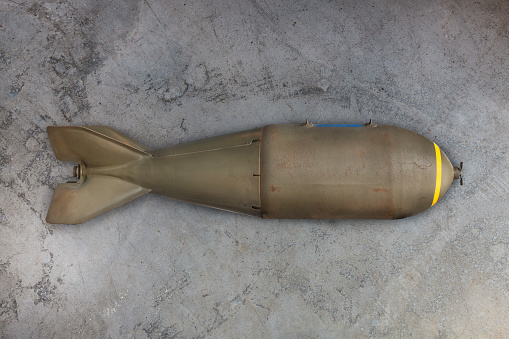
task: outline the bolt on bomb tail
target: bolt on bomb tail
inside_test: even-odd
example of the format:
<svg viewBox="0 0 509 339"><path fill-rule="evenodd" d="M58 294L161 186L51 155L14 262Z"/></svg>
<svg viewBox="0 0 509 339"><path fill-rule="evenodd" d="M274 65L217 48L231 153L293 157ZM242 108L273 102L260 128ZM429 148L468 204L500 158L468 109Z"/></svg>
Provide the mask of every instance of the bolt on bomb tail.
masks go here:
<svg viewBox="0 0 509 339"><path fill-rule="evenodd" d="M153 150L146 147L108 127L101 126L79 127L48 127L48 132L56 157L61 160L77 162L74 172L78 182L59 184L56 189L46 218L48 223L69 224L81 223L150 192L161 194L175 199L220 209L267 218L350 219L395 219L415 215L434 205L450 187L453 179L461 178L461 169L452 166L447 157L435 143L414 132L400 127L372 124L362 125L317 125L307 122L302 125L269 125L261 128Z"/></svg>

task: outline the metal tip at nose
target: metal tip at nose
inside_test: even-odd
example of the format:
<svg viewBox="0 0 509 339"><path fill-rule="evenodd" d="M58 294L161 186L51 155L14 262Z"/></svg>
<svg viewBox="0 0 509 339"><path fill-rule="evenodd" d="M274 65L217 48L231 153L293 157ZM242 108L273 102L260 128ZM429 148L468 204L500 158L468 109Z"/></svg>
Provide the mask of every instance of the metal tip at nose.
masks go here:
<svg viewBox="0 0 509 339"><path fill-rule="evenodd" d="M460 179L460 185L463 185L463 174L462 172L463 162L460 162L460 167L454 167L454 179Z"/></svg>

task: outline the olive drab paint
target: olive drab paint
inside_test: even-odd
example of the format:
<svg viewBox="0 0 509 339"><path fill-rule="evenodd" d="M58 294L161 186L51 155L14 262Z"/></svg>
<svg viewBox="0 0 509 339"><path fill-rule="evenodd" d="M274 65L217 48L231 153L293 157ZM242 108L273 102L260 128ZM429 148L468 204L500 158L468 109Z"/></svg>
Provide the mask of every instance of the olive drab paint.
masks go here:
<svg viewBox="0 0 509 339"><path fill-rule="evenodd" d="M461 177L461 169L453 166L437 145L423 136L404 128L370 123L363 125L312 124L306 121L303 125L269 125L261 128L153 150L142 145L109 127L101 126L79 127L48 127L48 133L56 156L59 160L78 162L73 172L79 181L57 185L46 219L48 223L69 224L81 223L150 192L161 194L179 200L224 210L268 218L351 219L396 219L415 215L434 205L449 188L453 180Z"/></svg>

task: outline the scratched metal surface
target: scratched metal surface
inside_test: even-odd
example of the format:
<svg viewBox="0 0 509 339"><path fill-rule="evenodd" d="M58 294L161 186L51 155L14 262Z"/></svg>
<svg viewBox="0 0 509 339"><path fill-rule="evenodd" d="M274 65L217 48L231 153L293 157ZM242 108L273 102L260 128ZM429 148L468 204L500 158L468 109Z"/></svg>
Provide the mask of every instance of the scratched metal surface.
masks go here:
<svg viewBox="0 0 509 339"><path fill-rule="evenodd" d="M509 3L505 1L425 1L409 3L388 0L376 2L240 1L168 2L159 0L35 2L31 0L1 0L0 11L0 337L145 337L154 338L233 337L364 337L509 336L509 180L508 163ZM344 221L264 220L199 207L149 195L79 226L47 225L43 220L56 184L68 180L73 165L56 162L44 129L49 125L108 125L153 148L276 123L299 123L308 118L314 123L363 123L369 121L407 127L428 137L442 148L454 164L465 161L465 186L454 185L439 203L419 216L397 221Z"/></svg>

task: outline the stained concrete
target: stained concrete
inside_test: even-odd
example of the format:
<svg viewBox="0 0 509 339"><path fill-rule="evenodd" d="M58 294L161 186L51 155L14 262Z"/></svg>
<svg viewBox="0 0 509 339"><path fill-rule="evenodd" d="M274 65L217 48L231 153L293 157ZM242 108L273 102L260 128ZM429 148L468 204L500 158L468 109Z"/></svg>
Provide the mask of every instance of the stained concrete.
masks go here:
<svg viewBox="0 0 509 339"><path fill-rule="evenodd" d="M306 1L194 1L118 0L50 1L2 0L0 10L0 337L58 337L241 338L436 337L509 337L509 180L508 165L509 3L505 1L368 1L328 2ZM55 186L69 179L73 165L56 161L45 130L49 125L108 125L153 148L276 123L362 123L370 120L409 128L435 141L456 165L464 161L465 186L455 182L444 198L430 210L414 217L396 221L262 220L174 201L150 194L79 226L49 225L44 220Z"/></svg>

